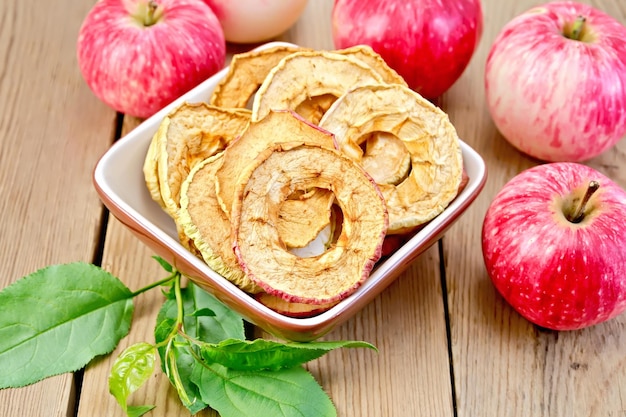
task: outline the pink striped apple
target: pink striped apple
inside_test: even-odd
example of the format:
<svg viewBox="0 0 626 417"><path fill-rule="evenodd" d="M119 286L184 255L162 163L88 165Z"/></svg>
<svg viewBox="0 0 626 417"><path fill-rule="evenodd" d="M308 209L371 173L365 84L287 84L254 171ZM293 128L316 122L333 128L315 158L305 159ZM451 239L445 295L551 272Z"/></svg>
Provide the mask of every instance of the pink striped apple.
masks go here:
<svg viewBox="0 0 626 417"><path fill-rule="evenodd" d="M85 80L97 97L117 111L142 118L148 117L221 69L225 62L226 46L222 29L214 13L202 0L98 0L85 18L80 30L77 44L78 64Z"/></svg>
<svg viewBox="0 0 626 417"><path fill-rule="evenodd" d="M367 44L384 58L387 63L402 76L410 87L428 99L435 99L449 89L462 74L469 63L482 36L483 18L480 0L458 0L452 1L430 0L335 0L332 16L332 28L335 47L344 48L358 44Z"/></svg>
<svg viewBox="0 0 626 417"><path fill-rule="evenodd" d="M494 198L485 216L482 231L482 250L487 271L497 290L511 306L529 321L542 327L557 330L570 330L583 328L608 320L626 311L626 192L606 176L588 166L572 162L555 162L539 165L522 172L509 181Z"/></svg>
<svg viewBox="0 0 626 417"><path fill-rule="evenodd" d="M626 133L626 27L609 15L588 5L566 1L549 3L532 9L518 16L505 25L493 43L486 62L485 79L486 100L494 123L504 137L517 149L537 159L547 161L584 161L600 154L618 142Z"/></svg>

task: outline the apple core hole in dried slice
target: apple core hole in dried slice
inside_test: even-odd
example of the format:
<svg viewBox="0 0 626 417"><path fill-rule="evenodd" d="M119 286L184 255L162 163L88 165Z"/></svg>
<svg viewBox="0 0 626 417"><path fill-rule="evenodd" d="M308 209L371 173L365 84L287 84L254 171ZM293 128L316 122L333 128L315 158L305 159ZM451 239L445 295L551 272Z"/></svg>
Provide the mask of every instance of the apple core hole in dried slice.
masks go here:
<svg viewBox="0 0 626 417"><path fill-rule="evenodd" d="M363 153L361 159L361 164L366 171L370 174L377 184L388 184L395 185L399 184L409 176L411 171L411 155L401 139L392 133L388 132L371 132L359 138L357 142Z"/></svg>
<svg viewBox="0 0 626 417"><path fill-rule="evenodd" d="M340 207L335 204L331 207L329 224L322 229L313 240L303 247L287 247L288 251L293 254L302 258L318 256L322 254L332 246L336 244L342 232L342 226L343 214Z"/></svg>
<svg viewBox="0 0 626 417"><path fill-rule="evenodd" d="M330 107L337 98L334 94L323 94L318 96L310 97L305 100L296 106L295 112L309 122L317 125L320 121L324 114Z"/></svg>
<svg viewBox="0 0 626 417"><path fill-rule="evenodd" d="M330 224L331 218L331 207L334 201L334 196L332 191L315 187L303 190L295 189L280 206L278 213L277 228L279 236L287 248L304 248L317 238L324 229Z"/></svg>

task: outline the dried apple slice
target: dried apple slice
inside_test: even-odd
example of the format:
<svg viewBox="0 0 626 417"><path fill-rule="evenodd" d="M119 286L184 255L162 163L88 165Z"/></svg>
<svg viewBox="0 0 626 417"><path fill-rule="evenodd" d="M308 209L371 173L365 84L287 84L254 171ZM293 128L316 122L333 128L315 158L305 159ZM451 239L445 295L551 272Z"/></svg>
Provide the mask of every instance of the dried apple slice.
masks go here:
<svg viewBox="0 0 626 417"><path fill-rule="evenodd" d="M359 159L363 167L374 179L379 184L398 184L404 180L410 171L411 163L411 156L403 142L394 135L387 132L375 132L366 137L365 142L365 151Z"/></svg>
<svg viewBox="0 0 626 417"><path fill-rule="evenodd" d="M310 304L291 302L286 301L282 298L271 295L264 292L260 292L255 295L255 299L262 304L278 313L289 317L300 318L306 318L321 314L336 305L338 301L322 304Z"/></svg>
<svg viewBox="0 0 626 417"><path fill-rule="evenodd" d="M191 104L185 103L166 116L163 121L166 126L158 137L158 172L161 197L165 205L166 210L175 220L179 209L180 191L181 184L187 177L191 169L199 162L223 150L229 143L243 132L249 124L250 116L250 111L245 109L225 109L202 103Z"/></svg>
<svg viewBox="0 0 626 417"><path fill-rule="evenodd" d="M238 108L245 108L257 90L273 67L284 57L294 52L306 49L301 47L285 45L277 45L277 46L265 49L246 52L233 55L228 71L216 86L210 98L210 104L221 107Z"/></svg>
<svg viewBox="0 0 626 417"><path fill-rule="evenodd" d="M407 86L407 84L403 77L401 76L387 64L385 60L368 45L356 45L351 47L334 51L334 52L342 54L354 56L355 58L359 59L367 64L379 73L382 77L385 83L395 83Z"/></svg>
<svg viewBox="0 0 626 417"><path fill-rule="evenodd" d="M399 84L388 84L358 87L339 98L326 113L319 126L334 133L342 151L358 163L362 163L363 152L359 145L373 132L388 132L403 142L410 156L411 168L405 179L397 184L378 184L388 205L389 219L389 233L403 233L432 219L442 212L457 194L463 171L463 164L459 140L455 129L444 112L415 92ZM392 157L381 153L380 158Z"/></svg>
<svg viewBox="0 0 626 417"><path fill-rule="evenodd" d="M295 112L303 117L304 119L313 124L318 124L323 115L337 98L334 94L324 94L322 95L308 98L296 106Z"/></svg>
<svg viewBox="0 0 626 417"><path fill-rule="evenodd" d="M154 201L158 203L161 208L165 210L165 203L162 199L158 174L158 169L159 149L158 145L159 137L161 137L167 129L169 124L169 119L168 119L161 122L157 131L152 138L144 161L143 170L145 182L151 197Z"/></svg>
<svg viewBox="0 0 626 417"><path fill-rule="evenodd" d="M278 143L298 141L318 144L332 148L336 147L333 135L306 122L294 112L288 111L272 111L261 121L251 122L249 127L238 139L234 141L226 148L223 163L216 176L216 186L218 199L225 213L230 214L235 195L236 184L240 181L240 173L264 150ZM322 206L327 206L326 202Z"/></svg>
<svg viewBox="0 0 626 417"><path fill-rule="evenodd" d="M224 212L229 216L235 196L236 185L240 180L240 173L264 150L278 143L292 141L298 141L317 144L335 149L334 136L306 122L295 113L287 111L272 112L260 122L252 122L247 130L236 140L231 143L225 151L224 161L216 176L216 187L218 199ZM281 237L287 246L294 247L304 246L315 239L320 230L330 223L330 209L334 196L321 190L313 190L301 196L298 200L290 199L284 203L279 221L282 232ZM312 217L308 217L310 212L317 213ZM307 206L305 210L298 205ZM308 227L302 227L308 223Z"/></svg>
<svg viewBox="0 0 626 417"><path fill-rule="evenodd" d="M231 225L227 217L220 207L215 194L215 174L222 161L223 152L210 157L195 165L182 185L180 202L179 221L185 233L191 240L208 266L246 292L256 293L261 289L244 274L234 254L230 238L231 234Z"/></svg>
<svg viewBox="0 0 626 417"><path fill-rule="evenodd" d="M316 189L312 190L306 190L297 192L284 201L279 210L279 220L277 225L280 237L286 246L290 248L303 248L313 241L325 227L329 225L331 217L331 209L334 201L334 197L331 191L326 189Z"/></svg>
<svg viewBox="0 0 626 417"><path fill-rule="evenodd" d="M324 96L336 99L350 88L368 84L378 84L383 82L382 77L372 68L362 61L352 56L326 51L301 51L285 56L269 73L260 87L254 99L252 110L252 121L262 120L272 110L295 110L309 100Z"/></svg>
<svg viewBox="0 0 626 417"><path fill-rule="evenodd" d="M247 166L238 184L231 219L235 252L242 268L250 278L269 294L291 302L314 304L325 304L343 299L357 289L368 276L380 256L388 221L384 200L377 186L361 167L336 150L319 146L283 143L261 153L253 163ZM294 190L322 188L331 190L343 215L343 222L337 242L319 256L300 257L289 252L281 240L276 226L280 206Z"/></svg>

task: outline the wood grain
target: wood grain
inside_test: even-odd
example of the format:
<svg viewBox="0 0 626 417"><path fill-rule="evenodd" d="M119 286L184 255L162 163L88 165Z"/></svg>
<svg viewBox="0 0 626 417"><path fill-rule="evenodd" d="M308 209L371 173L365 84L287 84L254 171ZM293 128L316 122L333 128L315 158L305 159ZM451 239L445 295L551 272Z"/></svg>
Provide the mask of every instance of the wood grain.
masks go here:
<svg viewBox="0 0 626 417"><path fill-rule="evenodd" d="M91 173L97 160L110 145L113 134L115 114L96 99L81 78L75 58L75 44L82 17L91 5L91 0L61 0L34 4L17 1L0 1L0 196L0 215L2 223L0 230L0 287L4 287L19 278L47 265L75 261L92 261L97 246L102 207L91 184ZM52 378L26 388L0 390L0 416L64 416L73 414L74 404L73 377L69 374Z"/></svg>
<svg viewBox="0 0 626 417"><path fill-rule="evenodd" d="M313 373L335 402L339 416L359 416L382 417L405 416L453 416L445 319L440 281L438 248L435 244L426 252L397 280L359 314L329 334L325 339L336 340L365 340L377 346L379 353L366 350L339 350L309 364L308 369Z"/></svg>

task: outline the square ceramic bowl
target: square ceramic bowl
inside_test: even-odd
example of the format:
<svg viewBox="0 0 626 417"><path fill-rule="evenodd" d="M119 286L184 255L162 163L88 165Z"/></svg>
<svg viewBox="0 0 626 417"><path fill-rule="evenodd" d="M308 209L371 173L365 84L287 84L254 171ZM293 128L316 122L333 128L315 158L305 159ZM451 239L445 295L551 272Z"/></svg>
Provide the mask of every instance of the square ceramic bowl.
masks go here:
<svg viewBox="0 0 626 417"><path fill-rule="evenodd" d="M287 317L268 308L212 270L206 264L183 247L179 242L174 222L151 198L145 184L142 169L148 146L162 119L172 110L184 102L207 101L217 83L227 73L224 69L146 120L127 135L119 140L104 154L95 167L93 179L96 190L107 208L142 241L158 254L199 285L249 321L279 338L298 341L309 341L319 338L336 326L354 315L389 285L423 252L439 239L477 197L484 185L486 178L486 167L481 157L465 143L461 142L464 165L469 181L457 198L437 217L429 223L392 254L379 262L369 277L357 291L327 311L314 317L302 318ZM266 48L280 43L274 42L260 47Z"/></svg>

